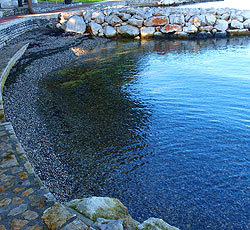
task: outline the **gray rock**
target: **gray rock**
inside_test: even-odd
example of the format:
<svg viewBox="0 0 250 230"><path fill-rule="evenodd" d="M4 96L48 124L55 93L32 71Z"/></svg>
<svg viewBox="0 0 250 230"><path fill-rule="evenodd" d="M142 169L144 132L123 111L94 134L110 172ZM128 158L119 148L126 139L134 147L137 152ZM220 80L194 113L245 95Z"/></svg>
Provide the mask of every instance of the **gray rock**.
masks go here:
<svg viewBox="0 0 250 230"><path fill-rule="evenodd" d="M228 21L230 17L230 15L228 14L224 14L220 16L220 19Z"/></svg>
<svg viewBox="0 0 250 230"><path fill-rule="evenodd" d="M205 25L208 26L213 26L214 25L216 21L216 17L212 14L206 14L205 17Z"/></svg>
<svg viewBox="0 0 250 230"><path fill-rule="evenodd" d="M127 23L128 21L128 24L139 27L142 27L143 23L144 20L142 19L138 19L133 16L132 18L128 19Z"/></svg>
<svg viewBox="0 0 250 230"><path fill-rule="evenodd" d="M100 32L102 31L102 26L93 21L91 21L88 25L88 30L91 35L97 36L99 33Z"/></svg>
<svg viewBox="0 0 250 230"><path fill-rule="evenodd" d="M244 28L243 23L239 22L241 21L236 20L232 20L231 23L231 27L235 29L243 29Z"/></svg>
<svg viewBox="0 0 250 230"><path fill-rule="evenodd" d="M214 27L217 31L222 32L226 31L228 28L228 22L224 20L217 20Z"/></svg>
<svg viewBox="0 0 250 230"><path fill-rule="evenodd" d="M154 36L155 31L155 27L142 27L140 31L141 35L141 38L145 38Z"/></svg>
<svg viewBox="0 0 250 230"><path fill-rule="evenodd" d="M126 13L119 13L118 15L122 20L127 21L130 17L131 19L131 15Z"/></svg>
<svg viewBox="0 0 250 230"><path fill-rule="evenodd" d="M94 225L94 227L95 227L101 230L123 230L123 224L122 226L123 220L109 220L102 218L98 218Z"/></svg>
<svg viewBox="0 0 250 230"><path fill-rule="evenodd" d="M104 14L101 12L95 12L92 14L92 18L96 23L100 24L104 22L105 18Z"/></svg>
<svg viewBox="0 0 250 230"><path fill-rule="evenodd" d="M105 17L105 21L111 25L112 26L116 25L117 24L121 24L123 21L116 15L112 14L112 15Z"/></svg>
<svg viewBox="0 0 250 230"><path fill-rule="evenodd" d="M250 11L243 11L241 14L244 19L245 20L246 20L250 19Z"/></svg>
<svg viewBox="0 0 250 230"><path fill-rule="evenodd" d="M169 16L170 24L177 24L181 25L185 23L185 19L183 14L173 14Z"/></svg>
<svg viewBox="0 0 250 230"><path fill-rule="evenodd" d="M87 21L87 23L91 21L92 13L91 11L87 11L83 16L86 23Z"/></svg>
<svg viewBox="0 0 250 230"><path fill-rule="evenodd" d="M162 220L163 219L154 218L150 218L148 219L141 224L137 226L138 228L138 230L179 230L179 229L175 227L170 225Z"/></svg>
<svg viewBox="0 0 250 230"><path fill-rule="evenodd" d="M110 220L123 220L123 225L126 229L130 230L135 229L138 224L139 224L137 221L133 220L131 216L128 214L128 210L118 199L106 197L91 197L89 198L77 199L70 202L67 205L72 208L84 215L86 217L96 222L98 218L102 218Z"/></svg>
<svg viewBox="0 0 250 230"><path fill-rule="evenodd" d="M243 24L244 28L250 29L250 19L246 20Z"/></svg>
<svg viewBox="0 0 250 230"><path fill-rule="evenodd" d="M134 26L129 25L126 25L118 27L117 31L118 33L119 34L124 37L135 37L139 35L139 28L138 28Z"/></svg>
<svg viewBox="0 0 250 230"><path fill-rule="evenodd" d="M103 30L105 37L109 38L117 36L116 35L116 29L115 29L112 27L108 25L104 27Z"/></svg>
<svg viewBox="0 0 250 230"><path fill-rule="evenodd" d="M193 26L195 25L190 25L187 27L183 27L183 32L188 33L197 33L198 30L197 27Z"/></svg>
<svg viewBox="0 0 250 230"><path fill-rule="evenodd" d="M74 15L76 16L72 16L67 22L67 23L63 24L66 26L64 27L66 32L84 33L85 33L86 29L86 24L83 19L84 18Z"/></svg>
<svg viewBox="0 0 250 230"><path fill-rule="evenodd" d="M232 14L231 17L231 21L234 20L236 20L242 22L244 21L243 16L239 15Z"/></svg>

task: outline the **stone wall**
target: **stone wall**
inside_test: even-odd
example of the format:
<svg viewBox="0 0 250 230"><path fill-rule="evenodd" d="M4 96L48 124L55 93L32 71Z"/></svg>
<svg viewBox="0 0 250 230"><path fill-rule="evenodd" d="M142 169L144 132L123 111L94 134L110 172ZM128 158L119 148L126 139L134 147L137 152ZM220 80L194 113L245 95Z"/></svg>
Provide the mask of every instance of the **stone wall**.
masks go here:
<svg viewBox="0 0 250 230"><path fill-rule="evenodd" d="M111 38L116 37L120 38L124 37L141 38L148 38L152 37L157 38L178 38L182 39L193 38L203 38L222 37L240 35L250 35L250 11L241 11L234 9L220 9L180 8L168 7L164 8L152 7L123 7L119 8L112 8L92 9L79 12L76 15L62 14L57 27L69 32L83 33L87 32L95 36Z"/></svg>
<svg viewBox="0 0 250 230"><path fill-rule="evenodd" d="M8 41L28 31L51 23L55 24L58 14L53 14L55 15L45 16L30 17L14 20L6 23L0 24L0 48L4 46Z"/></svg>

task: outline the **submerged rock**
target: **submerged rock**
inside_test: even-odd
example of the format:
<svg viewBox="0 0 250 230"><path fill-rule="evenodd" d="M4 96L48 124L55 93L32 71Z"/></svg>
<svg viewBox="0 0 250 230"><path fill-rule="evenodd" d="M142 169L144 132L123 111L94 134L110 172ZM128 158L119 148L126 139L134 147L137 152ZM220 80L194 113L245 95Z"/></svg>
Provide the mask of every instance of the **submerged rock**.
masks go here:
<svg viewBox="0 0 250 230"><path fill-rule="evenodd" d="M118 199L106 197L91 197L89 198L77 199L70 202L67 205L82 214L86 217L96 222L98 218L102 218L110 220L121 220L123 221L123 225L126 229L130 230L135 229L138 224L139 224L137 221L133 220L131 216L128 214L128 210Z"/></svg>
<svg viewBox="0 0 250 230"><path fill-rule="evenodd" d="M175 227L170 225L162 220L163 219L155 218L150 218L148 219L142 223L143 224L138 225L138 229L141 230L179 230L179 229Z"/></svg>

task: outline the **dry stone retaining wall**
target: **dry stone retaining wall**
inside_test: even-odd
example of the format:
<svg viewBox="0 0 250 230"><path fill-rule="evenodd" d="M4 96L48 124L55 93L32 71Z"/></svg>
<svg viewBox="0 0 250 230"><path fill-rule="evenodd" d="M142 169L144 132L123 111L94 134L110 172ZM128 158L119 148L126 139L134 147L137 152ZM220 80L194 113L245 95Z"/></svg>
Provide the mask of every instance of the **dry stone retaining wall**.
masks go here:
<svg viewBox="0 0 250 230"><path fill-rule="evenodd" d="M65 30L65 31L81 33L87 32L95 36L105 37L109 38L118 37L147 38L151 37L158 38L162 38L166 37L183 39L192 38L203 38L222 37L240 35L250 35L250 11L242 11L234 9L218 9L180 8L168 7L164 8L152 7L127 7L115 8L105 7L107 8L85 10L75 15L61 14L57 27Z"/></svg>

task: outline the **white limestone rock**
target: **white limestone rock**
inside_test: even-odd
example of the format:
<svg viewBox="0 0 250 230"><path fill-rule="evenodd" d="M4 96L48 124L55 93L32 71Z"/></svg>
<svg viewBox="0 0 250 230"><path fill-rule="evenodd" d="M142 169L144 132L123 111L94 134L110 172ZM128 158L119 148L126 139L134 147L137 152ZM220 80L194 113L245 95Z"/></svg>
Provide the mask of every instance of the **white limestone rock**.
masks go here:
<svg viewBox="0 0 250 230"><path fill-rule="evenodd" d="M205 25L208 26L213 26L214 25L216 21L216 17L212 14L205 14Z"/></svg>
<svg viewBox="0 0 250 230"><path fill-rule="evenodd" d="M86 24L83 18L75 15L70 18L69 19L64 25L63 23L63 27L66 32L85 33L86 29Z"/></svg>
<svg viewBox="0 0 250 230"><path fill-rule="evenodd" d="M183 25L185 23L185 19L183 14L173 14L169 16L170 24L174 24Z"/></svg>
<svg viewBox="0 0 250 230"><path fill-rule="evenodd" d="M117 24L121 24L123 21L116 15L112 14L112 15L105 17L105 21L111 25L111 26L115 26Z"/></svg>
<svg viewBox="0 0 250 230"><path fill-rule="evenodd" d="M190 25L186 27L183 27L183 32L188 33L197 33L198 31L197 27L194 26L194 25Z"/></svg>
<svg viewBox="0 0 250 230"><path fill-rule="evenodd" d="M219 20L221 19L217 20L214 27L217 31L222 32L226 31L228 28L228 22L224 20Z"/></svg>
<svg viewBox="0 0 250 230"><path fill-rule="evenodd" d="M102 26L93 21L91 21L88 25L88 30L91 35L97 36L99 33L99 32L103 32L102 27Z"/></svg>
<svg viewBox="0 0 250 230"><path fill-rule="evenodd" d="M162 220L163 219L154 218L150 218L148 219L141 224L137 226L138 230L179 230L179 229L175 227L170 225Z"/></svg>
<svg viewBox="0 0 250 230"><path fill-rule="evenodd" d="M125 26L121 26L117 28L117 30L118 34L119 34L124 37L135 37L139 35L139 28L138 28L134 26L128 25L123 25Z"/></svg>
<svg viewBox="0 0 250 230"><path fill-rule="evenodd" d="M94 12L92 15L91 19L95 21L95 22L99 24L104 23L105 17L103 13L101 12Z"/></svg>
<svg viewBox="0 0 250 230"><path fill-rule="evenodd" d="M249 29L250 29L250 19L246 20L243 24L244 28Z"/></svg>
<svg viewBox="0 0 250 230"><path fill-rule="evenodd" d="M115 31L117 30L112 27L108 25L104 27L103 30L105 37L110 38L115 37L117 32Z"/></svg>
<svg viewBox="0 0 250 230"><path fill-rule="evenodd" d="M234 29L243 29L244 28L243 23L239 22L241 21L236 20L232 20L231 23L231 27Z"/></svg>
<svg viewBox="0 0 250 230"><path fill-rule="evenodd" d="M141 29L140 28L141 38L144 38L153 37L155 32L155 27L143 27Z"/></svg>
<svg viewBox="0 0 250 230"><path fill-rule="evenodd" d="M143 21L142 17L141 19L139 19L134 16L132 17L129 19L128 19L127 23L133 26L142 27L144 19Z"/></svg>
<svg viewBox="0 0 250 230"><path fill-rule="evenodd" d="M92 13L91 11L87 11L83 16L86 23L87 21L87 23L91 21Z"/></svg>
<svg viewBox="0 0 250 230"><path fill-rule="evenodd" d="M123 220L109 220L102 218L98 218L94 225L94 227L95 227L101 230L123 230Z"/></svg>
<svg viewBox="0 0 250 230"><path fill-rule="evenodd" d="M116 14L124 21L127 21L130 17L131 19L131 15L126 13L118 13L120 14Z"/></svg>
<svg viewBox="0 0 250 230"><path fill-rule="evenodd" d="M241 14L244 20L246 20L250 19L250 11L249 10L247 11L243 11Z"/></svg>

